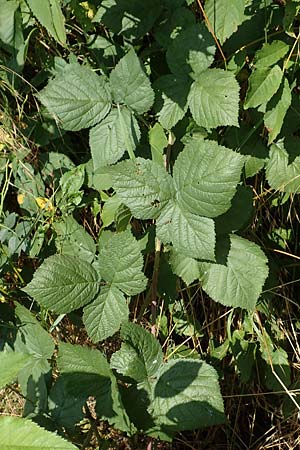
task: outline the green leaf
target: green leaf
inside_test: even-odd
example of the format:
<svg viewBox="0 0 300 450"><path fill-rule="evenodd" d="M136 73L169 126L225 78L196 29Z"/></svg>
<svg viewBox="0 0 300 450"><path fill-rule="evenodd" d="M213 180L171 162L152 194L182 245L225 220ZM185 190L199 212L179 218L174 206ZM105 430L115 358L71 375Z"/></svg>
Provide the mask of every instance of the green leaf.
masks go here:
<svg viewBox="0 0 300 450"><path fill-rule="evenodd" d="M105 77L96 75L91 69L75 64L68 64L55 78L51 80L45 88L40 92L38 96L41 102L46 106L50 113L57 117L62 123L62 127L67 130L77 131L83 128L87 128L96 124L102 120L109 112L111 104L111 97Z"/></svg>
<svg viewBox="0 0 300 450"><path fill-rule="evenodd" d="M164 364L156 375L157 379L154 386L153 399L150 409L156 423L165 431L176 431L187 430L221 423L225 421L223 402L219 386L217 373L214 368L202 361L197 361L193 359L185 359L183 360L171 360Z"/></svg>
<svg viewBox="0 0 300 450"><path fill-rule="evenodd" d="M53 226L56 233L55 243L57 251L62 254L71 256L78 257L88 262L92 262L95 256L96 248L95 243L91 235L71 216L67 216L61 221L54 222Z"/></svg>
<svg viewBox="0 0 300 450"><path fill-rule="evenodd" d="M207 128L214 128L220 126L228 125L239 126L238 122L239 102L239 86L233 74L220 69L208 69L197 76L196 80L193 83L188 97L188 101L191 112L194 119L198 125Z"/></svg>
<svg viewBox="0 0 300 450"><path fill-rule="evenodd" d="M110 80L113 98L116 103L123 103L138 114L142 114L150 109L154 100L154 93L151 87L151 84L143 69L139 59L134 51L135 50L130 50L118 63L115 68L111 71Z"/></svg>
<svg viewBox="0 0 300 450"><path fill-rule="evenodd" d="M283 74L281 68L277 65L271 68L256 69L250 76L249 79L249 85L244 105L244 109L254 108L268 102L277 91L281 83L282 78Z"/></svg>
<svg viewBox="0 0 300 450"><path fill-rule="evenodd" d="M116 214L119 208L122 204L122 203L119 197L116 194L111 197L108 198L105 202L102 208L101 215L102 227L105 228L112 224L115 219Z"/></svg>
<svg viewBox="0 0 300 450"><path fill-rule="evenodd" d="M193 258L187 257L179 253L173 248L170 253L170 257L169 261L171 266L174 273L181 278L188 286L194 281L200 278L199 262Z"/></svg>
<svg viewBox="0 0 300 450"><path fill-rule="evenodd" d="M163 152L165 147L167 147L168 143L168 140L161 125L157 123L150 129L149 134L149 143L151 147L152 162L153 161L162 165L164 164Z"/></svg>
<svg viewBox="0 0 300 450"><path fill-rule="evenodd" d="M219 145L215 141L204 140L200 138L192 140L179 155L175 163L173 173L178 202L181 208L186 210L194 214L212 218L222 214L228 210L240 179L241 172L245 158L229 149Z"/></svg>
<svg viewBox="0 0 300 450"><path fill-rule="evenodd" d="M45 260L35 273L32 280L23 290L37 301L41 305L59 314L70 312L83 306L92 301L98 292L99 286L100 278L93 266L85 261L78 258L64 255L53 255Z"/></svg>
<svg viewBox="0 0 300 450"><path fill-rule="evenodd" d="M100 272L103 279L114 287L119 289L128 295L135 295L141 292L146 288L147 280L142 271L143 267L143 258L138 243L129 230L122 232L113 234L111 233L107 234L107 239L103 242L100 238L99 247L99 262Z"/></svg>
<svg viewBox="0 0 300 450"><path fill-rule="evenodd" d="M174 192L173 181L171 177L161 165L145 159L138 158L134 161L130 160L122 161L111 168L113 186L121 200L131 211L136 218L143 219L152 219L157 217L161 211L167 204Z"/></svg>
<svg viewBox="0 0 300 450"><path fill-rule="evenodd" d="M186 210L175 202L170 202L168 206L162 213L158 219L156 224L157 228L157 237L165 244L171 242L176 250L186 256L212 261L215 261L214 246L215 248L215 234L214 223L212 219L200 216Z"/></svg>
<svg viewBox="0 0 300 450"><path fill-rule="evenodd" d="M262 291L263 286L268 275L267 258L259 246L247 240L235 235L230 235L230 248L227 258L226 265L205 263L201 264L201 280L204 291L213 299L227 306L239 307L251 310L255 308L256 303ZM226 251L223 247L222 252Z"/></svg>
<svg viewBox="0 0 300 450"><path fill-rule="evenodd" d="M31 359L30 355L28 353L12 352L6 352L2 351L0 354L0 363L1 367L0 380L0 388L4 388L6 384L13 382L16 378L19 372Z"/></svg>
<svg viewBox="0 0 300 450"><path fill-rule="evenodd" d="M47 30L52 36L56 41L62 44L66 44L66 35L64 23L64 17L61 10L59 0L45 0L42 2L39 0L27 0L31 10L34 15L38 20Z"/></svg>
<svg viewBox="0 0 300 450"><path fill-rule="evenodd" d="M16 25L15 13L19 7L19 1L15 0L0 0L0 40L5 44L15 47Z"/></svg>
<svg viewBox="0 0 300 450"><path fill-rule="evenodd" d="M65 374L75 374L82 373L98 375L107 378L111 378L111 373L109 365L103 354L98 349L60 342L59 345L59 350L57 362L59 371ZM76 377L76 382L74 377L75 385L69 384L70 393L79 394L87 388L92 394L92 387L85 386L80 377Z"/></svg>
<svg viewBox="0 0 300 450"><path fill-rule="evenodd" d="M15 310L15 314L18 320L18 329L15 341L15 350L33 356L33 358L28 366L31 370L35 363L46 367L46 371L48 368L47 360L51 358L54 351L54 342L50 334L43 328L30 311L20 304L17 304Z"/></svg>
<svg viewBox="0 0 300 450"><path fill-rule="evenodd" d="M292 98L288 80L285 77L282 89L275 95L267 106L267 110L264 116L264 120L265 126L269 133L268 144L272 143L278 135L282 127L285 116L288 109L290 107Z"/></svg>
<svg viewBox="0 0 300 450"><path fill-rule="evenodd" d="M163 362L163 357L161 347L157 339L152 335L140 326L129 322L123 325L121 331L121 336L124 342L122 344L121 349L113 354L111 360L111 367L124 376L131 378L137 382L141 382L156 377L158 371Z"/></svg>
<svg viewBox="0 0 300 450"><path fill-rule="evenodd" d="M214 31L214 32L221 44L223 44L226 40L229 37L236 31L239 25L243 22L244 18L245 0L205 0L205 11L209 21Z"/></svg>
<svg viewBox="0 0 300 450"><path fill-rule="evenodd" d="M265 69L270 67L275 64L283 58L287 53L289 49L289 45L282 41L276 40L270 43L265 43L261 49L256 52L254 59L254 64L257 69Z"/></svg>
<svg viewBox="0 0 300 450"><path fill-rule="evenodd" d="M64 343L59 343L58 366L61 373L60 376L64 386L64 394L66 399L72 399L74 404L80 399L87 400L89 396L93 396L96 401L95 411L99 419L103 419L108 420L110 424L114 425L120 429L130 433L133 427L132 427L119 397L117 382L104 355L97 349Z"/></svg>
<svg viewBox="0 0 300 450"><path fill-rule="evenodd" d="M100 22L106 25L114 34L122 34L126 40L131 40L138 39L145 35L152 27L156 19L160 15L163 5L160 0L153 0L149 3L144 3L139 0L103 0L93 20L95 22Z"/></svg>
<svg viewBox="0 0 300 450"><path fill-rule="evenodd" d="M299 138L294 137L279 141L271 146L269 159L266 165L266 174L268 182L273 189L283 192L290 193L300 193L300 145Z"/></svg>
<svg viewBox="0 0 300 450"><path fill-rule="evenodd" d="M30 420L18 417L10 417L0 416L0 435L1 445L3 450L47 450L45 449L54 450L78 450L72 443L68 442L58 435L50 432L42 428Z"/></svg>
<svg viewBox="0 0 300 450"><path fill-rule="evenodd" d="M100 167L115 163L122 157L127 147L123 129L125 127L132 147L134 150L140 139L140 132L138 124L133 114L126 107L122 107L119 111L116 109L111 110L107 117L97 125L90 130L90 137L89 141L90 145L94 168L96 170ZM120 121L120 116L121 114L124 125L123 127Z"/></svg>
<svg viewBox="0 0 300 450"><path fill-rule="evenodd" d="M208 68L213 62L216 49L215 44L210 32L207 29L204 23L198 23L183 30L177 35L168 48L166 54L167 62L172 72L177 75L180 74L188 74L191 72L198 74Z"/></svg>
<svg viewBox="0 0 300 450"><path fill-rule="evenodd" d="M26 398L26 402L23 411L23 415L34 415L38 414L40 410L45 410L47 407L47 393L46 378L51 370L48 360L51 359L54 351L54 343L52 338L31 313L24 306L17 304L15 310L15 314L17 318L17 332L14 344L15 350L31 356L30 360L27 363L18 373L18 381L20 385L22 393Z"/></svg>
<svg viewBox="0 0 300 450"><path fill-rule="evenodd" d="M89 336L95 342L101 341L112 335L118 331L122 322L128 320L129 313L129 309L125 298L121 291L113 285L103 287L98 295L91 304L88 305L84 308L83 321Z"/></svg>
<svg viewBox="0 0 300 450"><path fill-rule="evenodd" d="M169 10L165 11L157 25L154 33L155 39L161 46L167 49L172 42L181 31L195 24L195 16L192 11L184 7L176 6L173 2Z"/></svg>
<svg viewBox="0 0 300 450"><path fill-rule="evenodd" d="M215 221L217 235L226 235L236 231L243 230L246 226L250 224L254 214L253 199L253 194L252 190L250 186L244 187L246 186L239 185L235 194L232 200L231 208L223 214L217 217Z"/></svg>
<svg viewBox="0 0 300 450"><path fill-rule="evenodd" d="M179 120L183 118L188 108L188 95L191 84L191 79L184 75L176 75L168 74L170 75L165 75L159 78L154 85L157 91L162 95L163 105L158 114L160 124L165 128L169 130L175 126Z"/></svg>

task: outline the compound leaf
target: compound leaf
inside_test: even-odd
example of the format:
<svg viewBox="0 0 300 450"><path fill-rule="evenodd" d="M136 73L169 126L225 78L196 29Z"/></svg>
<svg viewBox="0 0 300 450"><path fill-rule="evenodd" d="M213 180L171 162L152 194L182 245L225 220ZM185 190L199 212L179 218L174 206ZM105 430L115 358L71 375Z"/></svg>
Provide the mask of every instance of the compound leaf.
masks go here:
<svg viewBox="0 0 300 450"><path fill-rule="evenodd" d="M239 307L251 310L253 309L262 291L263 286L268 275L267 259L261 248L254 243L235 235L230 235L230 248L227 258L226 265L220 264L201 263L201 276L202 286L205 292L213 299L227 306Z"/></svg>
<svg viewBox="0 0 300 450"><path fill-rule="evenodd" d="M207 0L205 3L205 11L210 23L213 28L214 32L221 44L236 31L239 25L243 22L244 18L245 0Z"/></svg>
<svg viewBox="0 0 300 450"><path fill-rule="evenodd" d="M83 128L87 128L94 125L102 120L109 112L111 105L111 97L105 77L96 75L91 69L75 64L69 64L54 78L48 84L38 95L41 102L46 106L50 113L57 117L62 123L62 127L67 130L77 131Z"/></svg>
<svg viewBox="0 0 300 450"><path fill-rule="evenodd" d="M181 207L194 214L212 218L224 213L230 207L232 198L234 196L244 162L244 158L240 155L229 149L219 145L216 142L202 139L194 139L186 146L177 159L175 163L173 173L178 202Z"/></svg>
<svg viewBox="0 0 300 450"><path fill-rule="evenodd" d="M133 236L129 230L122 232L113 234L111 233L107 233L107 237L103 243L100 238L99 262L100 272L103 279L111 285L119 289L128 295L135 295L141 292L146 288L147 280L142 271L143 267L143 259L138 242Z"/></svg>
<svg viewBox="0 0 300 450"><path fill-rule="evenodd" d="M135 148L140 138L140 132L138 124L134 116L128 108L122 107L123 108L111 110L104 120L90 130L90 135L89 139L94 169L96 170L101 167L117 162L123 155L127 147L123 129L126 127L126 130L133 149ZM122 115L123 125L120 121L120 115Z"/></svg>
<svg viewBox="0 0 300 450"><path fill-rule="evenodd" d="M0 437L2 449L17 450L24 450L25 448L28 450L74 450L78 449L73 444L65 440L60 436L54 433L49 432L30 420L19 417L10 417L0 416Z"/></svg>
<svg viewBox="0 0 300 450"><path fill-rule="evenodd" d="M130 160L123 161L115 165L111 170L113 186L122 202L128 207L136 218L143 219L151 219L156 218L172 196L174 192L173 181L171 177L161 165L149 160L138 158L134 161Z"/></svg>
<svg viewBox="0 0 300 450"><path fill-rule="evenodd" d="M139 59L134 51L135 50L130 50L118 63L115 68L111 71L110 78L111 87L114 100L117 103L123 103L137 113L142 114L150 109L154 100L154 92L151 87L151 84L143 69Z"/></svg>
<svg viewBox="0 0 300 450"><path fill-rule="evenodd" d="M113 285L109 287L107 285L101 289L101 291L91 304L87 305L84 310L83 320L88 333L91 339L95 342L103 340L117 332L121 325L121 323L127 320L129 315L129 309L125 298L121 291Z"/></svg>
<svg viewBox="0 0 300 450"><path fill-rule="evenodd" d="M194 119L198 125L207 128L214 128L219 126L228 125L239 126L238 122L239 102L239 86L232 72L227 72L221 69L208 69L198 75L193 83L188 97L188 101L191 112Z"/></svg>
<svg viewBox="0 0 300 450"><path fill-rule="evenodd" d="M83 306L93 300L97 293L99 288L99 276L93 266L85 261L78 258L65 255L53 255L45 260L35 273L32 280L23 290L30 295L41 305L59 314L70 312Z"/></svg>

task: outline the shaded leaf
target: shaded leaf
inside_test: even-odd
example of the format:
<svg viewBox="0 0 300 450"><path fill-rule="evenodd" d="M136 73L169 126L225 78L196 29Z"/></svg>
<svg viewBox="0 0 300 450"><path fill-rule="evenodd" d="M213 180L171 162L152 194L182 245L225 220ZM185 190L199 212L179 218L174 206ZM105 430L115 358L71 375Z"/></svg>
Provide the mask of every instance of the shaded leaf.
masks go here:
<svg viewBox="0 0 300 450"><path fill-rule="evenodd" d="M181 31L173 40L167 50L166 56L168 65L173 73L177 75L180 74L188 74L191 72L198 74L208 68L213 62L216 49L214 41L210 33L207 29L203 22L191 26Z"/></svg>

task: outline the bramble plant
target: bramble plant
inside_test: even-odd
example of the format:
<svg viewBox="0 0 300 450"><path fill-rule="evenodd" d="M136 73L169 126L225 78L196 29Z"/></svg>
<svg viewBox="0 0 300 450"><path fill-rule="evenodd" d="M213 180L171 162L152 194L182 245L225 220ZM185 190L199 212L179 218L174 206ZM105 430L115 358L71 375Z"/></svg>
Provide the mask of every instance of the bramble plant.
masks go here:
<svg viewBox="0 0 300 450"><path fill-rule="evenodd" d="M1 330L1 388L16 381L24 403L22 417L0 416L0 441L4 447L44 449L106 448L113 443L98 429L100 421L135 442L145 442L172 441L177 433L225 423L229 413L224 408L220 382L225 376L220 363L227 358L245 386L255 378L255 365L267 390L284 392L285 409L292 413L300 401L288 394L292 381L289 356L272 304L282 271L289 270L285 260L280 265L273 253L291 256L297 248L298 213L290 213L300 187L299 0L282 2L247 0L156 0L141 2L137 0L0 0L0 175L1 191L0 210ZM205 337L210 318L198 310L212 299L227 318L225 335ZM290 220L264 231L263 202L276 210L272 217L290 215ZM89 431L85 438L81 426L88 419ZM299 267L294 265L291 284L296 280Z"/></svg>

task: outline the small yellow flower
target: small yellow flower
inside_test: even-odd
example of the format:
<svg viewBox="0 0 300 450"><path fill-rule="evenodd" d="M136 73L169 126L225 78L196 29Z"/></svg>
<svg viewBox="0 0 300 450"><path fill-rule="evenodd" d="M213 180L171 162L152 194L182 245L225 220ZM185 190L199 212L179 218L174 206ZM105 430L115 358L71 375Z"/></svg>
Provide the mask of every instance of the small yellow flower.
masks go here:
<svg viewBox="0 0 300 450"><path fill-rule="evenodd" d="M17 197L17 201L19 205L22 205L24 203L25 195L23 194L18 194Z"/></svg>
<svg viewBox="0 0 300 450"><path fill-rule="evenodd" d="M47 211L53 211L54 209L54 207L50 199L40 197L36 197L38 198L35 198L36 202L38 205L40 209L45 209Z"/></svg>

